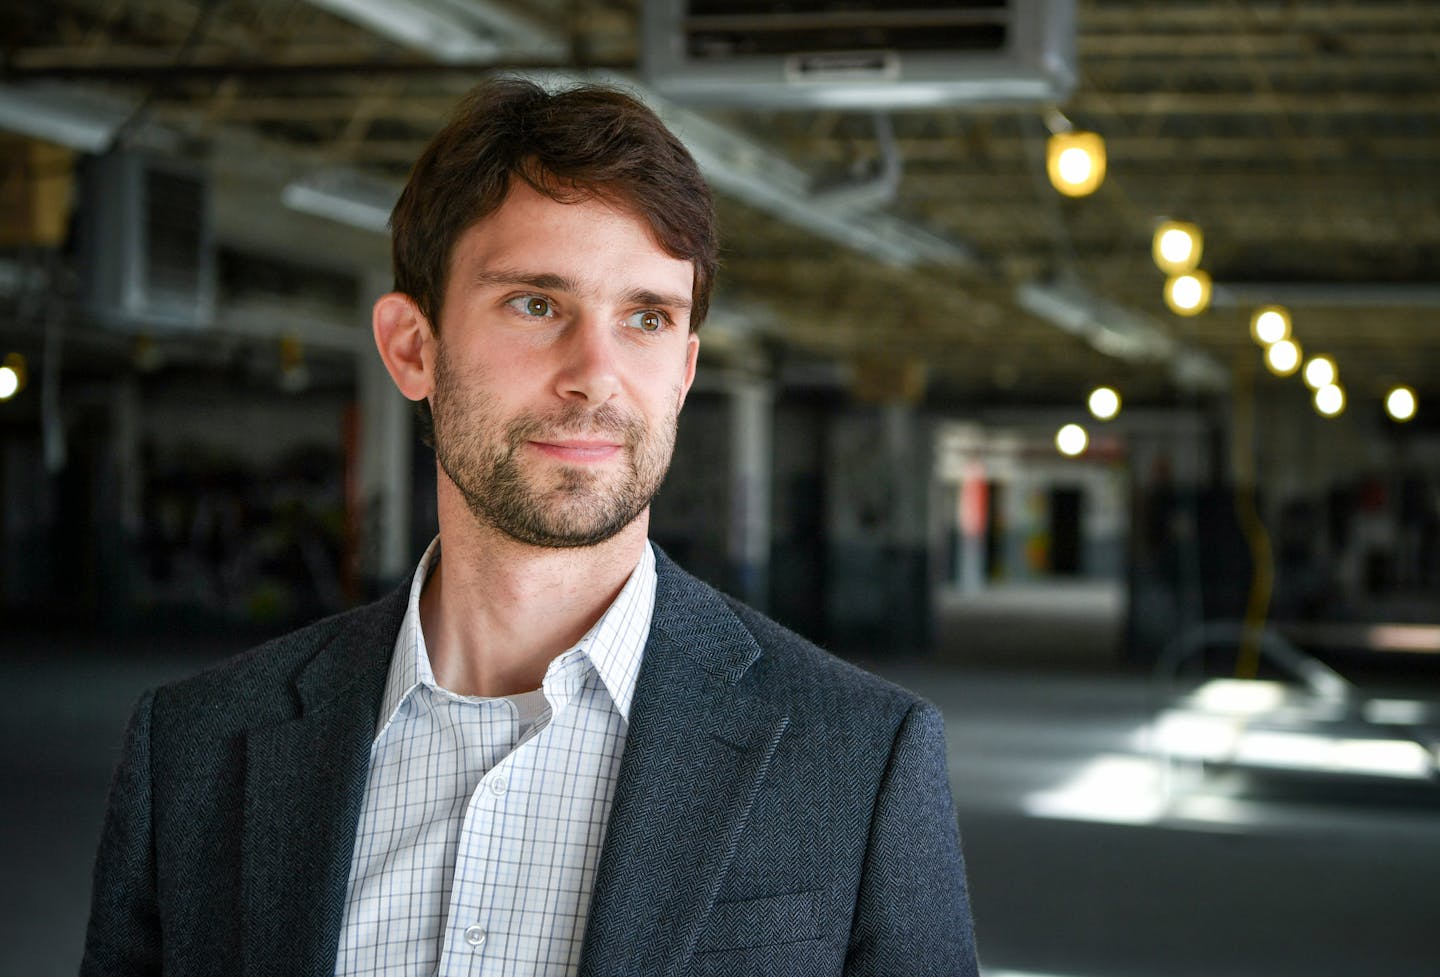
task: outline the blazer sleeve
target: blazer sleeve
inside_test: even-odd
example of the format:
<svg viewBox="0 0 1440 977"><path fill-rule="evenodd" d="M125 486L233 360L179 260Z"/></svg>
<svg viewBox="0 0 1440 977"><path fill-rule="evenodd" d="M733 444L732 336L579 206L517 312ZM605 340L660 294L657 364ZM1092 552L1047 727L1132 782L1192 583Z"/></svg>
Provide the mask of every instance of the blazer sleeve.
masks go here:
<svg viewBox="0 0 1440 977"><path fill-rule="evenodd" d="M111 785L108 807L95 865L92 900L83 959L80 970L81 977L107 977L111 975L159 975L162 966L152 825L150 733L153 691L141 698L128 725L122 757Z"/></svg>
<svg viewBox="0 0 1440 977"><path fill-rule="evenodd" d="M974 977L978 972L973 927L955 813L947 776L942 718L934 707L923 701L911 707L901 723L881 782L870 830L845 968L846 977L904 973L909 977Z"/></svg>

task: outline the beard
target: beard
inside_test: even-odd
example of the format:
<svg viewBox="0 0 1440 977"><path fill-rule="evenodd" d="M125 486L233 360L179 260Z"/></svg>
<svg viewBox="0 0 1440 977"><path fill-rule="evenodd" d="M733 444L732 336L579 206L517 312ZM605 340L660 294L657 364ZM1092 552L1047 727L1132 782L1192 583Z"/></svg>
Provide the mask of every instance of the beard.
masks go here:
<svg viewBox="0 0 1440 977"><path fill-rule="evenodd" d="M524 413L508 420L501 417L494 397L484 393L484 374L454 375L441 345L437 354L432 405L435 453L439 465L460 493L475 520L523 544L548 548L575 548L599 545L627 527L649 506L662 483L672 457L677 425L680 391L675 389L675 408L652 431L645 419L608 403L592 409L581 403L566 403L551 411ZM526 471L521 453L527 443L599 436L622 444L622 465L607 468L549 463L541 471Z"/></svg>

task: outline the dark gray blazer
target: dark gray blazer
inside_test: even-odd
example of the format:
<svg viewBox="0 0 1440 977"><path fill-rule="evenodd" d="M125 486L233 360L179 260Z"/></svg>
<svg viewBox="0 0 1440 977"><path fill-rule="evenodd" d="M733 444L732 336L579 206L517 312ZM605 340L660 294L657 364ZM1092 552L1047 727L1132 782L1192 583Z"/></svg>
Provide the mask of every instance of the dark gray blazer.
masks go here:
<svg viewBox="0 0 1440 977"><path fill-rule="evenodd" d="M690 576L661 554L655 613L639 676L610 822L601 853L580 968L581 977L659 977L663 975L974 975L977 964L939 713L922 699L839 661ZM99 849L82 975L332 975L354 841L388 661L406 607L407 587L374 604L316 623L194 677L145 695L131 722Z"/></svg>

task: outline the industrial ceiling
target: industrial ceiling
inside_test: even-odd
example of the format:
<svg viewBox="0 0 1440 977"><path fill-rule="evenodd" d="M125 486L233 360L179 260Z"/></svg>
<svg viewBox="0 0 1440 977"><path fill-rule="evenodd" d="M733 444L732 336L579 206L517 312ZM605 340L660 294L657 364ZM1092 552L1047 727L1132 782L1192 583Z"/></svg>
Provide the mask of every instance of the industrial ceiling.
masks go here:
<svg viewBox="0 0 1440 977"><path fill-rule="evenodd" d="M1060 109L1074 126L1102 134L1109 150L1107 180L1092 197L1063 199L1043 174L1049 105L948 105L873 112L849 108L687 107L651 99L697 151L721 197L725 248L718 307L749 324L750 340L782 360L830 361L928 376L931 389L980 401L1076 401L1096 382L1119 386L1131 401L1165 402L1215 388L1261 363L1248 329L1252 309L1272 301L1288 305L1305 351L1332 354L1354 402L1375 398L1396 381L1440 397L1440 4L1425 2L1166 2L1080 0L1076 9L1077 85ZM356 0L24 0L3 9L3 91L99 94L124 107L122 133L210 161L222 210L246 209L226 194L268 179L275 187L334 172L392 188L480 72L509 69L642 85L639 0L407 0L400 8L463 10L476 33L417 40L356 12ZM1202 266L1216 283L1212 308L1193 318L1178 317L1162 303L1163 276L1151 260L1151 233L1167 217L1194 222L1205 232ZM845 207L825 203L825 187L881 175L886 161L899 161L898 186ZM373 234L356 255L383 256L384 238ZM228 227L243 238L245 221L230 217Z"/></svg>

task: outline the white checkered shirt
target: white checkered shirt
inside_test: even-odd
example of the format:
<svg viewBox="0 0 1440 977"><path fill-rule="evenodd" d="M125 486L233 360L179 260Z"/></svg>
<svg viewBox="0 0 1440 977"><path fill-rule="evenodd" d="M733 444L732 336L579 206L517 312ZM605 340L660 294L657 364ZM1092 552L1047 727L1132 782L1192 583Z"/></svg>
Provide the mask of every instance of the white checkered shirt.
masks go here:
<svg viewBox="0 0 1440 977"><path fill-rule="evenodd" d="M408 608L390 665L355 844L336 968L337 975L510 977L575 974L628 723L628 715L654 606L656 579L654 554L648 546L617 599L577 645L549 663L540 692L500 698L466 697L444 690L435 683L420 624L419 597L438 548L438 538L425 552L413 578Z"/></svg>

